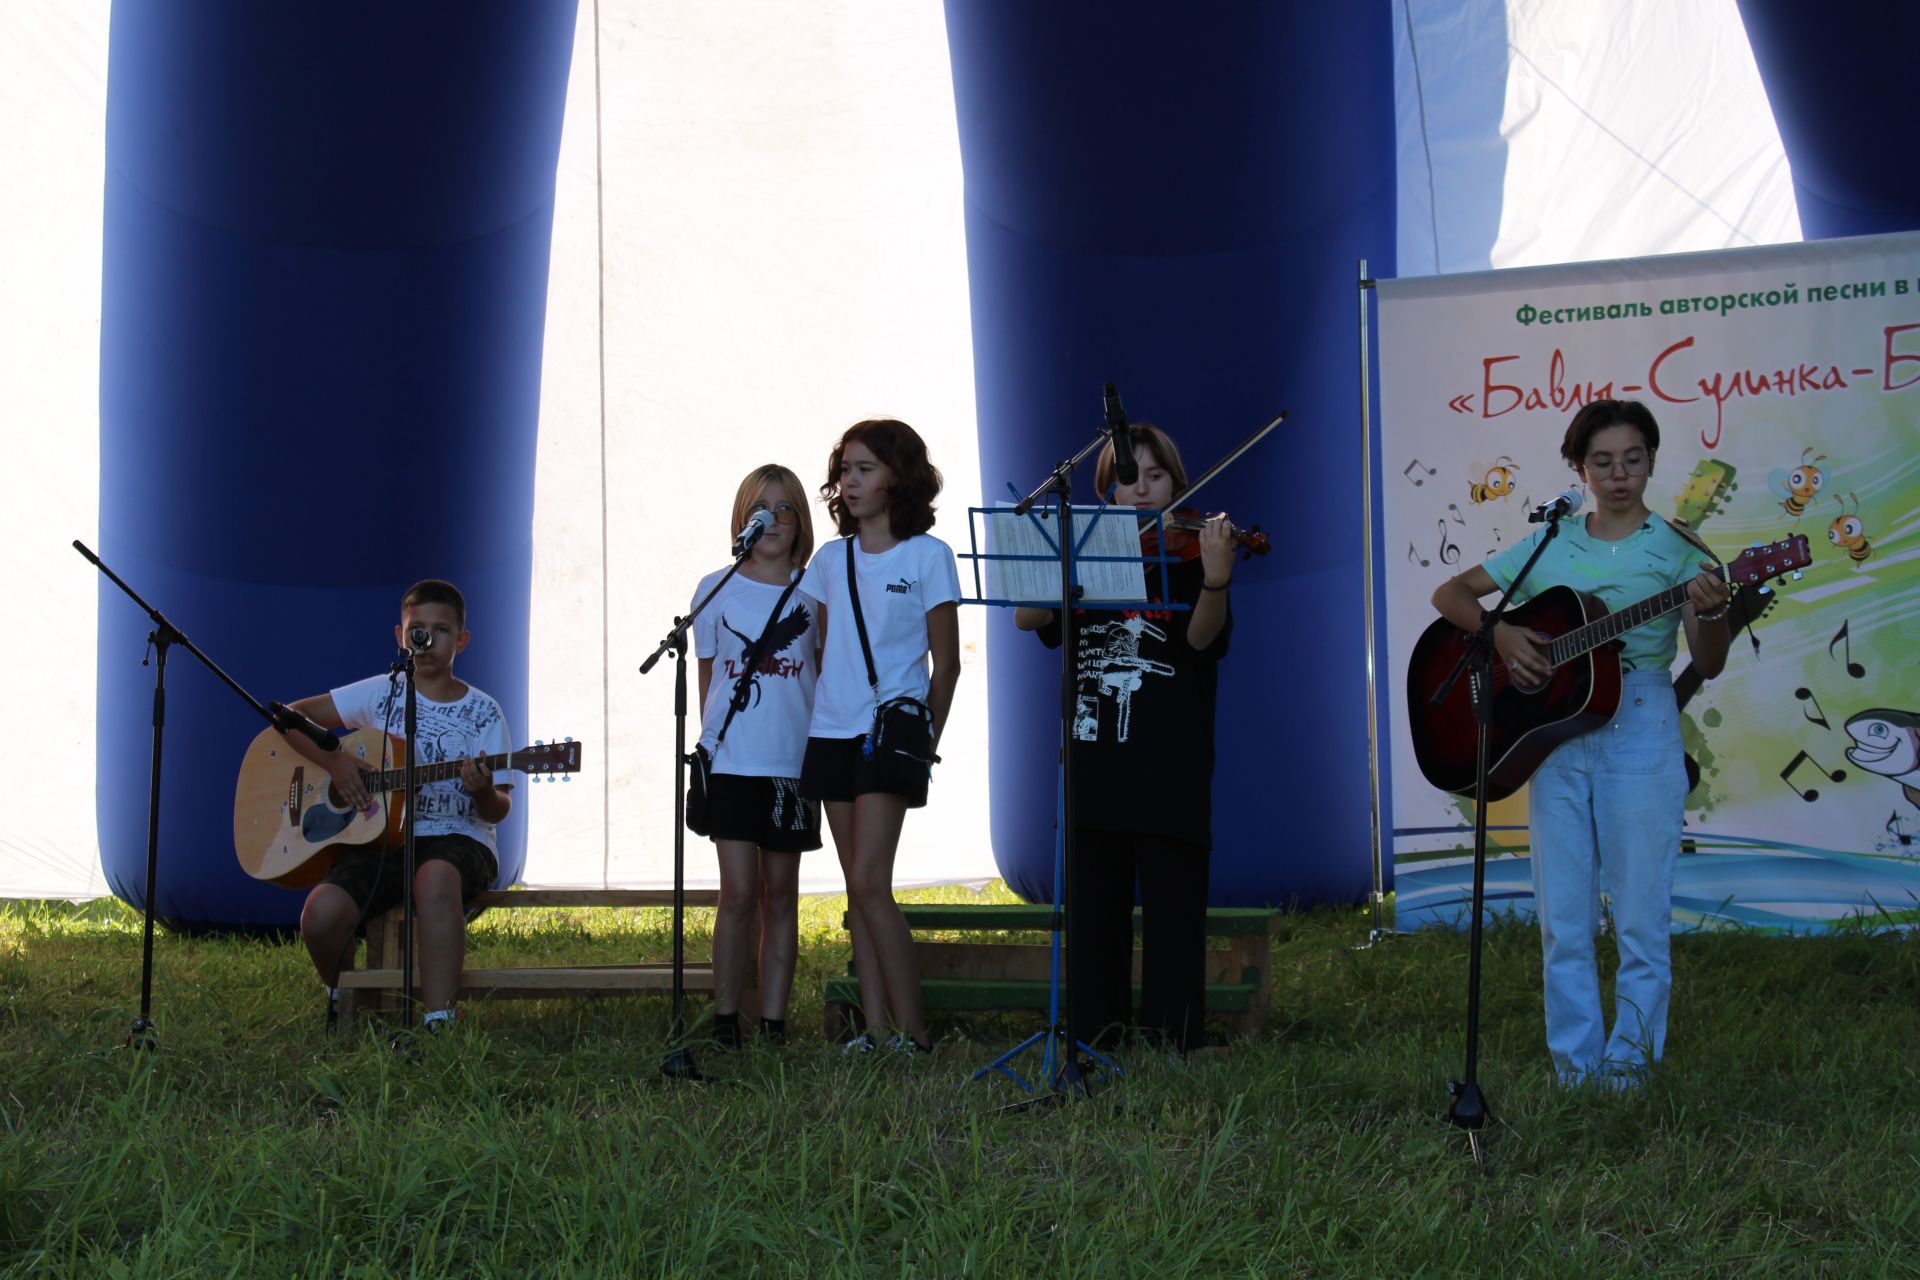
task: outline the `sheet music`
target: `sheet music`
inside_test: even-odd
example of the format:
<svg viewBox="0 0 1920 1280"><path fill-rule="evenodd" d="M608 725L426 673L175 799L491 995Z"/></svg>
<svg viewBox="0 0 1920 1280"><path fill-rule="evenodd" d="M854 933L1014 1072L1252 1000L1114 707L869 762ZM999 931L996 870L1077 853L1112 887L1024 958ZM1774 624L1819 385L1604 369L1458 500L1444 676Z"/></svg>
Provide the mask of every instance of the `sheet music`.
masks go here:
<svg viewBox="0 0 1920 1280"><path fill-rule="evenodd" d="M1045 560L987 560L989 591L995 598L1057 607L1060 597L1060 576L1055 533L1059 515L1054 507L1035 506L1028 515L1013 516L1011 503L999 503L984 516L989 554L1044 556ZM1141 560L1138 515L1131 507L1074 507L1071 512L1075 548L1074 572L1087 602L1137 602L1146 600L1145 566ZM1083 559L1092 556L1126 557L1125 562Z"/></svg>

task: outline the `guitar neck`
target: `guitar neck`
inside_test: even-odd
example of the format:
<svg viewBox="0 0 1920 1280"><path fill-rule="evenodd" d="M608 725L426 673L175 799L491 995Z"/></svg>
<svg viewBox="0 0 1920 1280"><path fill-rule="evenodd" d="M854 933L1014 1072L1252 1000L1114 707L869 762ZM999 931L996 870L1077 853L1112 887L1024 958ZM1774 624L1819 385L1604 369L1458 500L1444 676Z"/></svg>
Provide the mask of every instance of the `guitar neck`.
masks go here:
<svg viewBox="0 0 1920 1280"><path fill-rule="evenodd" d="M427 764L415 763L414 778L416 788L434 783L458 778L465 760L453 760ZM365 781L369 791L375 793L403 790L406 770L402 766L368 774ZM515 762L516 752L508 752L473 758L488 772L521 767Z"/></svg>
<svg viewBox="0 0 1920 1280"><path fill-rule="evenodd" d="M1625 608L1608 614L1555 639L1551 646L1552 660L1556 665L1569 661L1618 638L1627 632L1683 607L1688 601L1687 584L1683 583L1666 589Z"/></svg>

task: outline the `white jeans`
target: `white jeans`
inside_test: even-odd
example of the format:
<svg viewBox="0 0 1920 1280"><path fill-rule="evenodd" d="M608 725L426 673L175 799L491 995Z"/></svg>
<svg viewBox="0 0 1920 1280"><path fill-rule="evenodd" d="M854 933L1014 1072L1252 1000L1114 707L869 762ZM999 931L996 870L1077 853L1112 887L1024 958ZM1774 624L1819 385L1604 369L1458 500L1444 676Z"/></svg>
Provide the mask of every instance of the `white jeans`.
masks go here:
<svg viewBox="0 0 1920 1280"><path fill-rule="evenodd" d="M1656 670L1625 672L1620 708L1610 723L1561 745L1535 773L1529 795L1533 885L1542 939L1547 1043L1562 1082L1577 1083L1596 1073L1640 1072L1662 1057L1671 985L1670 932L1672 887L1681 837L1686 785L1679 720L1668 672ZM1620 958L1611 1035L1605 1029L1595 957L1600 873L1605 877Z"/></svg>

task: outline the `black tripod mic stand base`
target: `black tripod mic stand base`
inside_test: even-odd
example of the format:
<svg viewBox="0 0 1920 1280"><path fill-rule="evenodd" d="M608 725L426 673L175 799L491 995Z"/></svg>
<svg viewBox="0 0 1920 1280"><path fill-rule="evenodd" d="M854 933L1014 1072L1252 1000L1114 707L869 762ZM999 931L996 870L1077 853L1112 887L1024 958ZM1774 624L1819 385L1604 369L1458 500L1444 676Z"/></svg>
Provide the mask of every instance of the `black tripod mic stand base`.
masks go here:
<svg viewBox="0 0 1920 1280"><path fill-rule="evenodd" d="M1450 1081L1447 1089L1454 1099L1449 1108L1447 1118L1453 1125L1466 1131L1472 1156L1476 1164L1484 1169L1487 1163L1487 1155L1482 1131L1492 1115L1477 1081L1462 1082Z"/></svg>
<svg viewBox="0 0 1920 1280"><path fill-rule="evenodd" d="M665 1080L704 1083L708 1080L697 1068L691 1051L682 1045L671 1050L662 1062L661 1075Z"/></svg>

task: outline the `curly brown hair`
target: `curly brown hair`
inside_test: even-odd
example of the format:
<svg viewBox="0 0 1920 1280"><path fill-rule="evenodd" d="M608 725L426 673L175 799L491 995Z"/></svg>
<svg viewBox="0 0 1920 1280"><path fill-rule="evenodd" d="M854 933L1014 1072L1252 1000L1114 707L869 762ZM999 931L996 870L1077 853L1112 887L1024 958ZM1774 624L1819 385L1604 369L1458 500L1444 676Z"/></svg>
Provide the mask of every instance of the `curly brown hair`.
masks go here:
<svg viewBox="0 0 1920 1280"><path fill-rule="evenodd" d="M830 454L826 482L819 488L830 516L841 535L850 536L858 531L858 522L849 515L839 490L839 476L846 448L855 442L862 445L891 472L887 511L892 534L901 540L929 531L935 523L934 501L944 484L940 471L932 464L924 441L909 425L895 419L867 419L848 428Z"/></svg>

